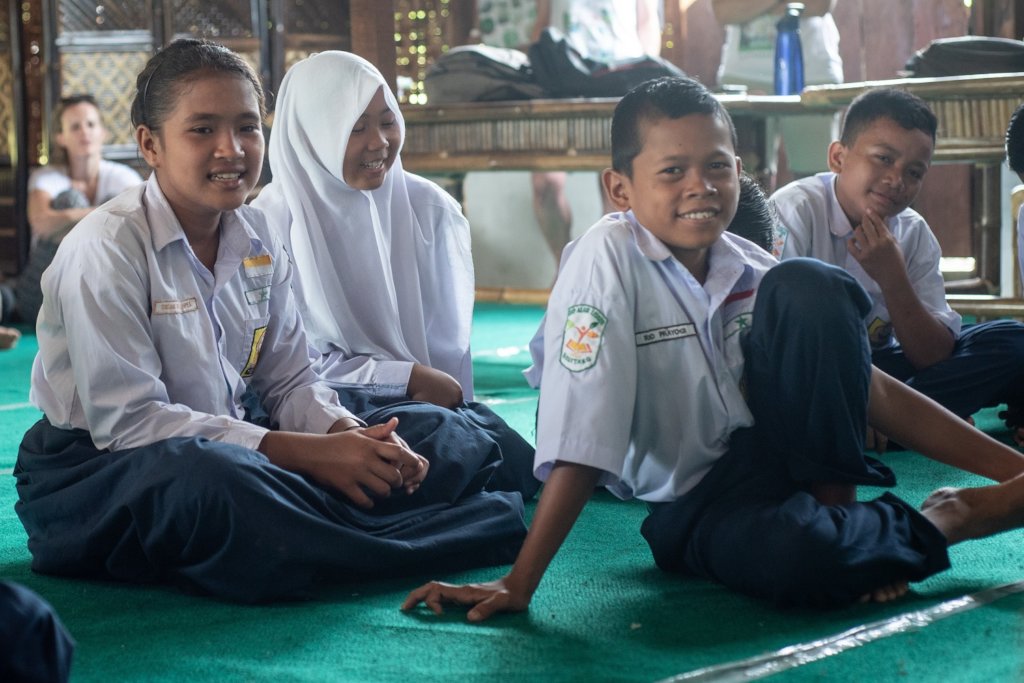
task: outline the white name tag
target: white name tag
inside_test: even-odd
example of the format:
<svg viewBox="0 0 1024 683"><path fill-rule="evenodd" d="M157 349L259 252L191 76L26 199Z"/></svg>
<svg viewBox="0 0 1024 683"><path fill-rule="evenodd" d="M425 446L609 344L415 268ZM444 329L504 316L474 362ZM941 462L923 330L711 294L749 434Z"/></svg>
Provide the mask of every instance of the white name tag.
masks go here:
<svg viewBox="0 0 1024 683"><path fill-rule="evenodd" d="M693 336L696 334L695 325L692 323L685 323L639 332L635 334L636 345L641 346Z"/></svg>
<svg viewBox="0 0 1024 683"><path fill-rule="evenodd" d="M158 301L153 303L153 315L169 315L190 313L199 310L197 298L191 297L187 299L178 301Z"/></svg>

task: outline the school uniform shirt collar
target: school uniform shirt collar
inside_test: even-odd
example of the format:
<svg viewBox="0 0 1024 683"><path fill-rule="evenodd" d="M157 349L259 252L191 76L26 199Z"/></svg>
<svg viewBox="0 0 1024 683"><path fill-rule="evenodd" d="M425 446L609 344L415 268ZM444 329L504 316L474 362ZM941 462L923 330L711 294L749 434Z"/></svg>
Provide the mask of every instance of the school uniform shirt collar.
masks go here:
<svg viewBox="0 0 1024 683"><path fill-rule="evenodd" d="M672 263L690 286L718 293L710 302L713 306L717 304L717 300L726 298L743 275L751 269L740 249L724 234L713 244L708 253L709 270L705 283L702 287L683 265L677 261L668 247L652 233L639 223L631 210L625 214L631 227L635 242L641 253L650 260L665 265Z"/></svg>
<svg viewBox="0 0 1024 683"><path fill-rule="evenodd" d="M826 188L828 202L827 206L829 230L835 238L849 238L854 228L839 202L836 192L836 183L839 175L833 173L819 175ZM885 218L885 222L891 233L896 216Z"/></svg>
<svg viewBox="0 0 1024 683"><path fill-rule="evenodd" d="M150 228L154 250L159 252L174 242L182 242L184 246L190 250L184 230L162 192L156 177L156 173L151 173L147 181L143 200L148 224ZM252 228L233 211L223 212L221 219L221 254L228 253L243 258L251 254L258 254L264 251L263 243ZM218 255L218 265L222 259Z"/></svg>

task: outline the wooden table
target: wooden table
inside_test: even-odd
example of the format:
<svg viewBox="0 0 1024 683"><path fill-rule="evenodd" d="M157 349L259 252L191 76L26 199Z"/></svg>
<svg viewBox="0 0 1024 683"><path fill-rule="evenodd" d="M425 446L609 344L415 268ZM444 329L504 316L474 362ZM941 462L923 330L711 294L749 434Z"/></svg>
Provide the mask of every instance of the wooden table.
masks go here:
<svg viewBox="0 0 1024 683"><path fill-rule="evenodd" d="M954 306L965 313L1024 316L1020 289L1000 252L1012 243L1014 217L1003 199L1002 173L1005 129L1011 113L1024 98L1024 73L921 79L900 79L811 87L798 96L719 95L735 122L746 167L757 169L768 157L763 123L769 118L817 115L840 111L861 92L872 87L902 87L929 101L939 119L935 161L971 163L979 170L981 182L975 197L975 221L980 237L976 256L980 278L998 284L1000 294L989 297L949 297ZM610 164L610 121L617 98L512 101L418 106L403 110L408 130L402 156L405 167L418 173L460 175L470 171L503 170L601 170Z"/></svg>
<svg viewBox="0 0 1024 683"><path fill-rule="evenodd" d="M407 128L406 143L402 152L403 166L420 173L461 173L486 170L529 170L600 171L610 165L610 122L618 98L531 100L420 106L403 109ZM802 105L799 96L768 97L722 95L721 99L734 119L739 130L746 131L748 122L756 122L777 116L796 116L838 110L836 106L825 104L813 108Z"/></svg>

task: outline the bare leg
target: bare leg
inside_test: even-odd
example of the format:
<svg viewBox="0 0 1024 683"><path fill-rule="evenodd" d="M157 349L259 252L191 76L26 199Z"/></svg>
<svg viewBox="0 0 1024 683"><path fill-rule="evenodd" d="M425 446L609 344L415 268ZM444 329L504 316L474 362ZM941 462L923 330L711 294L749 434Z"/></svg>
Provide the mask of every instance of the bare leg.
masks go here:
<svg viewBox="0 0 1024 683"><path fill-rule="evenodd" d="M945 535L950 545L966 540L985 537L1024 526L1024 474L999 484L973 488L942 488L932 493L922 504L922 514Z"/></svg>
<svg viewBox="0 0 1024 683"><path fill-rule="evenodd" d="M567 174L563 172L536 172L531 174L534 212L545 239L556 261L560 260L561 251L570 239L572 218L571 208L565 193Z"/></svg>

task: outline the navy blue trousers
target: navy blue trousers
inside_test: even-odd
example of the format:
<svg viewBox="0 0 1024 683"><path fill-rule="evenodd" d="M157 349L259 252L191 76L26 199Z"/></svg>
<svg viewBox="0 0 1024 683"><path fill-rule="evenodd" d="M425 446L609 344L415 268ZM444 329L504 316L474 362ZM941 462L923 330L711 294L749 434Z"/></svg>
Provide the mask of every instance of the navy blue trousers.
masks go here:
<svg viewBox="0 0 1024 683"><path fill-rule="evenodd" d="M383 399L355 388L338 389L339 401L348 409L369 424L385 424L392 416L399 419L398 434L420 454L431 459L432 451L445 450L460 454L470 451L487 453L485 466L480 466L480 456L471 456L467 459L477 468L485 490L519 492L527 500L531 499L540 488L540 482L533 475L535 448L484 403L466 402L454 409L443 408L429 403L411 401L407 399Z"/></svg>
<svg viewBox="0 0 1024 683"><path fill-rule="evenodd" d="M44 419L32 427L23 438L15 470L19 500L14 507L28 534L33 570L50 574L107 578L135 582L169 581L232 601L253 602L310 596L317 582L444 572L512 562L520 547L526 531L521 493L483 490L501 461L496 448L447 448L443 446L480 434L432 428L420 420L421 440L408 432L404 435L412 448L430 459L431 471L415 495L396 494L367 511L350 504L345 497L277 467L256 451L200 438L173 438L140 448L116 452L96 450L87 431L56 429ZM431 444L442 433L444 442Z"/></svg>
<svg viewBox="0 0 1024 683"><path fill-rule="evenodd" d="M1014 408L1024 408L1024 323L1008 320L998 320L977 324L964 326L956 342L951 357L922 370L914 369L899 346L876 351L872 355L872 362L880 369L940 403L959 416L966 418L982 408L1005 403Z"/></svg>
<svg viewBox="0 0 1024 683"><path fill-rule="evenodd" d="M892 486L895 478L883 464L863 454L871 364L870 350L862 322L870 305L865 291L843 270L809 259L792 259L773 268L761 282L746 350L747 392L756 425L732 433L729 450L692 491L673 503L654 504L641 529L661 569L712 579L738 591L784 605L834 606L850 602L871 590L896 581L920 580L949 566L943 534L910 505L887 493L872 501L832 506L821 505L807 490L813 481Z"/></svg>
<svg viewBox="0 0 1024 683"><path fill-rule="evenodd" d="M74 647L74 642L50 605L34 592L22 586L0 580L0 681L24 683L62 683L68 681Z"/></svg>

